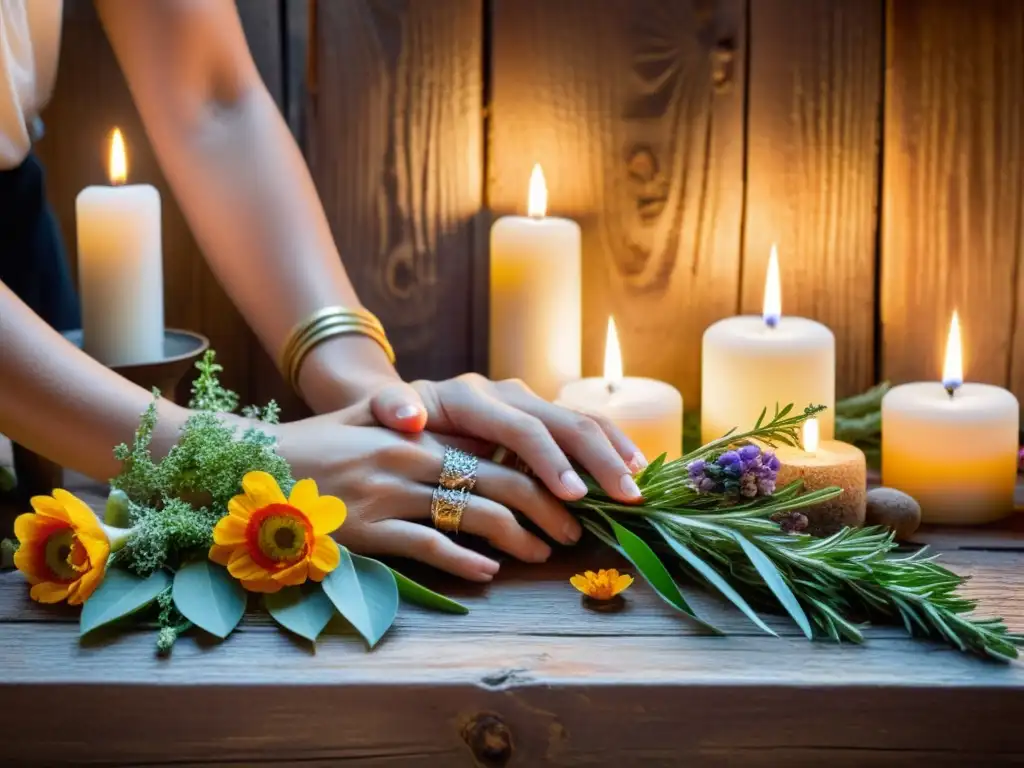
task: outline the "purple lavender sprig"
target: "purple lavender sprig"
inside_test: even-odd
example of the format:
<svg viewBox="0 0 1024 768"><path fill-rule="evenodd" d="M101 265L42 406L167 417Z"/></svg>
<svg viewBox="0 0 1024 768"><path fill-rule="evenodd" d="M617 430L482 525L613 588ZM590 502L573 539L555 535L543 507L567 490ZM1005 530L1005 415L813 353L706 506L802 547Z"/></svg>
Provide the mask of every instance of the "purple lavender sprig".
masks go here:
<svg viewBox="0 0 1024 768"><path fill-rule="evenodd" d="M715 494L734 497L754 498L758 496L768 496L775 492L777 475L781 464L773 451L764 451L757 445L749 444L732 450L728 450L706 459L696 459L687 465L690 483L697 492L703 494Z"/></svg>

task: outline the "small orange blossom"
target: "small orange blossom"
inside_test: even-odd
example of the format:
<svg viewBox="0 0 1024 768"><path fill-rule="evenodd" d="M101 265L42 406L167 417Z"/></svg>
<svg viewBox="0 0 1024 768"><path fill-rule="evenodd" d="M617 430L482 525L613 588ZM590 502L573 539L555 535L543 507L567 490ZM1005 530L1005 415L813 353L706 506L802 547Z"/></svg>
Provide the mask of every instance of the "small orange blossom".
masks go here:
<svg viewBox="0 0 1024 768"><path fill-rule="evenodd" d="M588 597L597 600L609 600L628 588L633 582L633 577L626 574L621 574L615 569L601 569L597 573L589 570L583 573L572 576L569 581L576 589Z"/></svg>
<svg viewBox="0 0 1024 768"><path fill-rule="evenodd" d="M339 547L329 535L342 524L346 516L346 505L337 497L319 495L315 480L307 479L297 481L287 501L273 476L264 471L247 472L242 481L243 493L234 497L228 504L228 514L219 520L213 531L214 543L209 552L209 559L227 567L230 574L241 582L248 591L270 593L279 591L282 587L301 584L310 579L320 581L340 563Z"/></svg>
<svg viewBox="0 0 1024 768"><path fill-rule="evenodd" d="M32 586L29 596L38 602L55 603L66 599L71 606L81 604L90 597L103 579L110 550L110 542L97 517L85 503L65 490L55 489L52 496L37 496L30 499L34 512L20 515L15 519L15 535L21 544L14 557L15 567L24 574Z"/></svg>

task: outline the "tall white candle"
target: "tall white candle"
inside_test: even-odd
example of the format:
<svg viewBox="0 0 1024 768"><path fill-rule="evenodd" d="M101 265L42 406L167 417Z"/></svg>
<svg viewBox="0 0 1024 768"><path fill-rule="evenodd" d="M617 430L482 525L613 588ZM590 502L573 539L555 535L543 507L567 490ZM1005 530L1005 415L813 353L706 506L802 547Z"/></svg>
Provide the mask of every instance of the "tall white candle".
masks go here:
<svg viewBox="0 0 1024 768"><path fill-rule="evenodd" d="M121 132L115 129L111 141L110 174L111 186L90 186L81 191L76 200L79 288L81 293L84 350L98 361L110 366L144 363L163 359L164 332L161 227L161 200L157 189L147 184L125 185L127 164Z"/></svg>
<svg viewBox="0 0 1024 768"><path fill-rule="evenodd" d="M712 325L704 332L702 353L701 432L704 443L720 437L733 428L743 431L753 428L763 409L768 408L770 417L776 403L781 407L791 403L800 410L810 405L823 405L828 408L819 417L821 439L829 440L834 434L835 372L835 341L833 333L825 326L810 319L782 316L780 283L776 248L773 244L769 262L762 316L740 316L724 319Z"/></svg>
<svg viewBox="0 0 1024 768"><path fill-rule="evenodd" d="M609 318L603 378L589 378L567 384L560 392L557 403L584 412L600 413L610 419L629 437L648 461L666 453L666 460L679 459L682 449L683 398L677 389L666 383L647 378L623 377L621 353L613 320Z"/></svg>
<svg viewBox="0 0 1024 768"><path fill-rule="evenodd" d="M544 399L554 399L563 384L581 378L581 233L576 221L546 217L547 191L540 165L534 167L530 180L528 216L510 216L499 219L491 229L490 282L490 376L494 379L520 378Z"/></svg>
<svg viewBox="0 0 1024 768"><path fill-rule="evenodd" d="M963 383L962 358L958 316L954 312L947 344L943 381L911 383L898 386L887 392L882 401L882 483L914 496L922 508L922 522L948 524L971 524L988 522L1004 517L1013 511L1017 469L1019 405L1013 394L999 387L977 383Z"/></svg>

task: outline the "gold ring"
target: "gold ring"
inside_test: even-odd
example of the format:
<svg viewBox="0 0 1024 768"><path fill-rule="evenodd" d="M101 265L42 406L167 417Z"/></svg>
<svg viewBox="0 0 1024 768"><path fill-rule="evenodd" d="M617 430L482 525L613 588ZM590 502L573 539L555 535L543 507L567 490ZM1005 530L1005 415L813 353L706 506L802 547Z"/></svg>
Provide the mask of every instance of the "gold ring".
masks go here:
<svg viewBox="0 0 1024 768"><path fill-rule="evenodd" d="M464 490L452 490L437 486L433 492L431 504L431 517L433 524L438 531L457 533L463 514L470 499L470 494Z"/></svg>
<svg viewBox="0 0 1024 768"><path fill-rule="evenodd" d="M442 463L442 469L439 482L442 488L453 490L464 490L472 493L476 483L479 463L477 456L449 446L445 450Z"/></svg>

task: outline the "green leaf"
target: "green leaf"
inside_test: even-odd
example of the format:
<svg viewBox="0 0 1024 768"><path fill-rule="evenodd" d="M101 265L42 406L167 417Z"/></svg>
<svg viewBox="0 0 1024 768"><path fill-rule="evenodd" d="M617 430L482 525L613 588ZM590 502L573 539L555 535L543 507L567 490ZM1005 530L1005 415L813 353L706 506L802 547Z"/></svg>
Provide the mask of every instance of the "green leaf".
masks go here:
<svg viewBox="0 0 1024 768"><path fill-rule="evenodd" d="M395 579L401 599L428 609L449 613L464 615L470 611L467 607L445 596L435 592L412 580L397 571L390 569Z"/></svg>
<svg viewBox="0 0 1024 768"><path fill-rule="evenodd" d="M340 547L341 560L337 568L329 573L322 582L324 591L340 614L346 618L365 639L372 649L391 626L397 614L399 602L399 590L392 570L376 560L352 554L345 547Z"/></svg>
<svg viewBox="0 0 1024 768"><path fill-rule="evenodd" d="M813 632L809 621L804 611L776 565L755 545L740 533L733 531L733 536L766 584L800 628L808 639L813 639Z"/></svg>
<svg viewBox="0 0 1024 768"><path fill-rule="evenodd" d="M649 523L662 537L673 551L704 578L724 596L728 599L756 625L765 632L777 637L776 633L768 626L764 622L742 597L714 568L709 565L688 547L671 534L661 523L653 519L649 519Z"/></svg>
<svg viewBox="0 0 1024 768"><path fill-rule="evenodd" d="M723 634L722 632L696 615L685 599L674 581L662 562L650 547L638 536L617 522L602 511L601 514L610 525L618 543L622 547L621 552L637 569L655 590L659 596L669 604L715 634Z"/></svg>
<svg viewBox="0 0 1024 768"><path fill-rule="evenodd" d="M99 587L84 603L80 619L80 635L84 635L95 629L140 610L153 602L156 598L170 583L170 577L165 570L157 570L147 578L140 578L120 569L108 569Z"/></svg>
<svg viewBox="0 0 1024 768"><path fill-rule="evenodd" d="M271 616L284 628L314 643L336 612L334 605L324 592L322 586L315 582L308 582L304 585L284 588L278 592L264 595L264 603Z"/></svg>
<svg viewBox="0 0 1024 768"><path fill-rule="evenodd" d="M224 567L205 560L186 562L175 574L172 593L174 604L185 618L206 631L222 639L227 637L239 623L245 610L247 595L240 583L232 577Z"/></svg>

